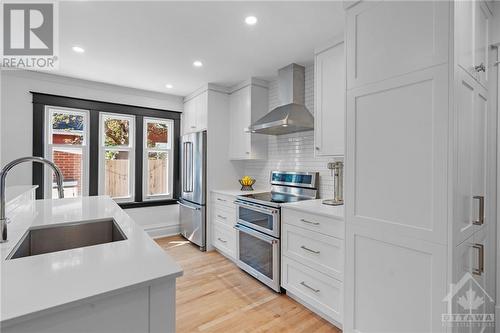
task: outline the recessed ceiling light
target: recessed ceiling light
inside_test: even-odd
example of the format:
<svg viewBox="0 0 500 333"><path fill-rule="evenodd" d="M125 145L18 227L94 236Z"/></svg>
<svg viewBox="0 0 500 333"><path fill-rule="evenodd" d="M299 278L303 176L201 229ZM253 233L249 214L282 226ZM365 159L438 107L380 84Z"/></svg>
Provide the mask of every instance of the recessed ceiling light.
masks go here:
<svg viewBox="0 0 500 333"><path fill-rule="evenodd" d="M173 88L173 85L171 84L167 84L165 85L167 89L169 89Z"/></svg>
<svg viewBox="0 0 500 333"><path fill-rule="evenodd" d="M258 21L256 17L254 16L249 16L245 18L245 23L248 25L255 25L257 22Z"/></svg>
<svg viewBox="0 0 500 333"><path fill-rule="evenodd" d="M193 64L193 66L198 67L202 67L203 65L203 63L202 62L197 60L198 61L194 61Z"/></svg>
<svg viewBox="0 0 500 333"><path fill-rule="evenodd" d="M79 46L73 46L72 49L74 52L79 53L84 53L85 51L86 50Z"/></svg>

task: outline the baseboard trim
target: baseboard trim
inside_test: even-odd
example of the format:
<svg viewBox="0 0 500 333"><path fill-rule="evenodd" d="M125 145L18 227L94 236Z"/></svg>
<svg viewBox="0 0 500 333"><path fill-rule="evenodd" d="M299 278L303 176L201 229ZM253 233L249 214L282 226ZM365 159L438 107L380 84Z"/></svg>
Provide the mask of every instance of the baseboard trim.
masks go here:
<svg viewBox="0 0 500 333"><path fill-rule="evenodd" d="M155 225L145 226L144 229L148 235L154 239L159 238L177 235L180 233L180 226L181 225L178 224L174 225Z"/></svg>

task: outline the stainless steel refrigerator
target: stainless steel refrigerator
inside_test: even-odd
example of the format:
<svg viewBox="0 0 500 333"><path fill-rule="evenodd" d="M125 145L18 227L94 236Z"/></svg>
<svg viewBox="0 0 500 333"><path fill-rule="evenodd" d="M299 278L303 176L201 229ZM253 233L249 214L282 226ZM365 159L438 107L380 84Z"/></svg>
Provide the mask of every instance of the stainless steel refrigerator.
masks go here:
<svg viewBox="0 0 500 333"><path fill-rule="evenodd" d="M206 131L182 135L180 144L181 168L181 193L179 201L181 233L186 239L199 246L202 251L206 251Z"/></svg>

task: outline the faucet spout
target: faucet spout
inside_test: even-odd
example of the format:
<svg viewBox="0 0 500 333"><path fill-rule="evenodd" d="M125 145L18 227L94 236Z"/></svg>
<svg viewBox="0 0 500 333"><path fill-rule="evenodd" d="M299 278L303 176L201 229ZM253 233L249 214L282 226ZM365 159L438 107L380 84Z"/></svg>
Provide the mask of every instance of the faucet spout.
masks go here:
<svg viewBox="0 0 500 333"><path fill-rule="evenodd" d="M0 243L7 242L7 222L8 220L5 213L6 207L6 179L7 175L12 168L19 164L26 162L35 162L47 165L52 168L56 177L56 181L58 189L59 198L64 198L63 179L63 175L60 169L53 162L41 157L23 157L12 161L4 166L0 171Z"/></svg>

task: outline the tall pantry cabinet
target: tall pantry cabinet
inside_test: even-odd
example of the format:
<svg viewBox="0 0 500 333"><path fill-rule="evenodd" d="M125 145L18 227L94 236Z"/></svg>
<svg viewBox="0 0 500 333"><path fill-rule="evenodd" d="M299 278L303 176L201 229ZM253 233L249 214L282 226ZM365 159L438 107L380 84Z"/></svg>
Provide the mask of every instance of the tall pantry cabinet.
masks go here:
<svg viewBox="0 0 500 333"><path fill-rule="evenodd" d="M491 13L486 2L410 1L351 1L345 3L346 15L346 187L346 246L344 332L479 332L478 327L446 327L442 320L442 314L464 312L457 298L465 293L459 287L475 286L478 296L482 289L494 298L491 281L495 272L494 245L496 206L495 179L490 179L488 168L495 168L496 134L487 124L496 120L496 111L488 107L488 29ZM483 295L485 302L474 311L494 314L493 302ZM458 283L454 292L448 296L450 283ZM490 326L485 332L494 331Z"/></svg>

